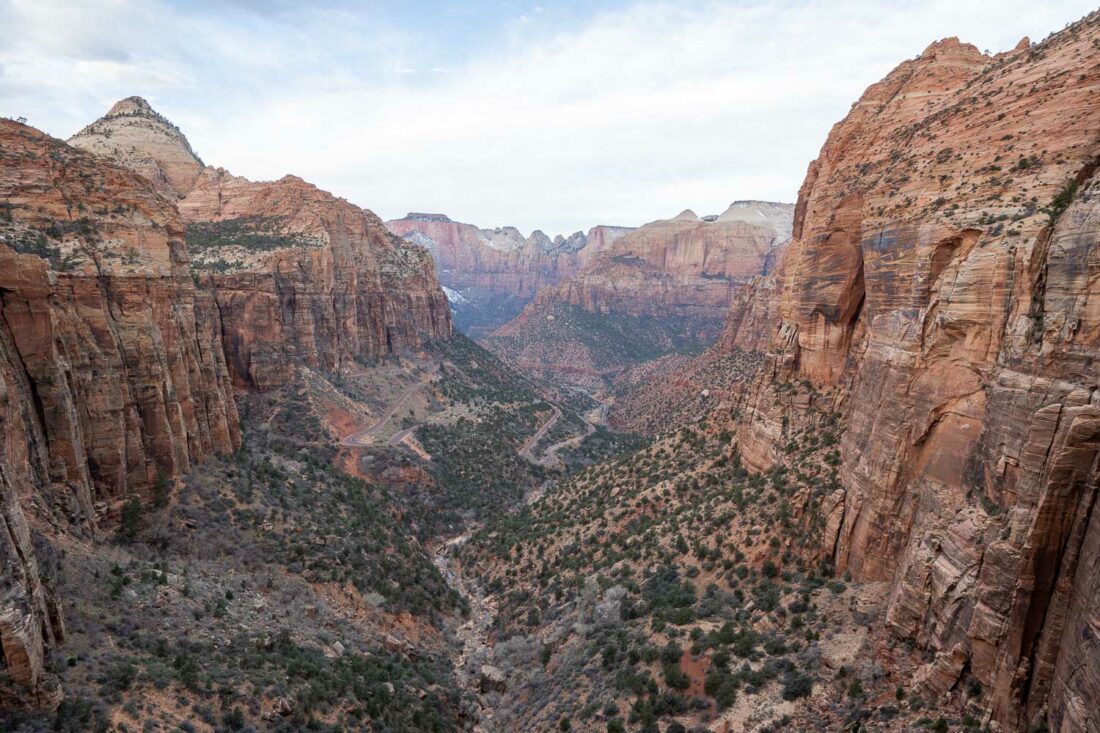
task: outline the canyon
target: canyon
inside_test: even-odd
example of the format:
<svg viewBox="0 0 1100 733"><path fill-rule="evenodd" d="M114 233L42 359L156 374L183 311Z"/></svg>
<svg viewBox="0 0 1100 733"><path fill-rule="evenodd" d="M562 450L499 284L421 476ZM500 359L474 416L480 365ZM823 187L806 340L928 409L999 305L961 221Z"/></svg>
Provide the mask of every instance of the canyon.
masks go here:
<svg viewBox="0 0 1100 733"><path fill-rule="evenodd" d="M388 221L293 175L257 183L203 163L180 130L139 96L124 99L65 143L18 121L0 120L0 723L13 730L268 729L659 731L908 730L1075 733L1100 730L1100 246L1100 14L1094 13L1039 42L991 55L953 37L935 42L870 86L828 134L792 205L744 199L716 216L687 212L635 228L600 226L566 237L478 227L423 212Z"/></svg>
<svg viewBox="0 0 1100 733"><path fill-rule="evenodd" d="M720 215L700 217L688 209L672 219L651 222L622 236L593 254L587 265L555 287L544 288L518 316L483 339L487 345L534 374L550 378L564 378L590 388L599 387L631 365L674 352L698 351L714 342L723 331L731 300L756 277L768 276L784 243L790 238L794 206L769 202L737 201Z"/></svg>
<svg viewBox="0 0 1100 733"><path fill-rule="evenodd" d="M812 405L842 413L839 484L826 519L825 548L836 568L859 582L888 582L885 625L929 651L929 660L914 672L914 684L936 696L951 696L970 674L987 690L993 718L1010 731L1046 717L1052 731L1094 730L1097 722L1096 557L1100 435L1095 291L1097 281L1096 176L1100 139L1100 110L1090 101L1099 78L1094 60L1100 26L1095 14L1036 45L1025 40L1013 51L991 57L955 39L939 41L871 87L832 132L803 184L781 276L755 294L767 307L741 302L734 320L742 324L769 310L777 315L759 380L748 393L735 440L746 465L764 471L783 455L784 435L804 423Z"/></svg>
<svg viewBox="0 0 1100 733"><path fill-rule="evenodd" d="M627 227L595 226L586 233L577 231L568 237L558 235L552 240L538 229L525 239L515 227L480 229L474 225L455 222L441 214L410 213L404 218L385 222L387 228L392 232L426 248L434 257L441 284L457 294L451 298L460 327L472 337L482 337L512 318L542 289L555 286L580 271L599 252L631 230Z"/></svg>
<svg viewBox="0 0 1100 733"><path fill-rule="evenodd" d="M0 637L6 662L5 707L56 707L62 693L45 662L64 637L64 622L56 599L42 581L31 530L44 525L94 542L103 538L99 520L114 523L128 498L147 497L214 454L229 454L241 445L236 390L269 390L293 381L302 366L330 373L450 334L449 312L428 253L388 233L378 217L290 176L276 182L256 184L201 165L180 132L140 99L130 97L72 139L75 148L16 122L0 120L2 222L3 414L4 577L9 581L0 614Z"/></svg>

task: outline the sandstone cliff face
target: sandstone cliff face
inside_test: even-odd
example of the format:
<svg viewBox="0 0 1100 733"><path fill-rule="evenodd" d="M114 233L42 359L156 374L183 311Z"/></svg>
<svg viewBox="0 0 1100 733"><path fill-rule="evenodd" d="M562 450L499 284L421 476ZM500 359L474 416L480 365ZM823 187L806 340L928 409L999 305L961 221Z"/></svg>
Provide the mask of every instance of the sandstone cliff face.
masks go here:
<svg viewBox="0 0 1100 733"><path fill-rule="evenodd" d="M451 335L450 314L430 257L423 249L390 234L377 216L291 175L274 182L254 182L202 165L181 132L140 98L133 97L118 102L108 114L73 137L72 144L109 157L149 178L162 190L166 185L179 199L179 210L187 225L187 244L203 298L210 298L208 312L218 314L223 345L233 383L240 388L272 389L291 380L299 364L336 374L352 359L370 359L421 345L427 339Z"/></svg>
<svg viewBox="0 0 1100 733"><path fill-rule="evenodd" d="M789 238L793 206L763 202L736 202L722 215L701 219L689 210L672 219L652 222L622 237L594 255L581 272L562 283L556 290L545 291L538 296L538 302L563 301L596 313L614 313L634 316L655 315L708 321L715 336L735 292L754 277L769 272L777 245Z"/></svg>
<svg viewBox="0 0 1100 733"><path fill-rule="evenodd" d="M771 305L778 315L763 372L737 432L745 463L763 469L779 457L784 434L802 421L809 403L843 412L841 489L826 520L834 563L857 579L891 581L887 625L933 652L916 683L932 696L956 694L969 674L982 683L995 719L1014 730L1046 715L1053 731L1100 730L1100 618L1097 614L1100 513L1094 510L1100 477L1100 251L1100 180L1100 107L1096 98L1100 22L1094 15L1040 44L991 58L952 38L935 44L872 87L833 130L800 191L791 247Z"/></svg>
<svg viewBox="0 0 1100 733"><path fill-rule="evenodd" d="M789 239L793 206L753 201L733 203L724 214L701 219L689 210L672 219L656 221L625 234L593 254L583 269L554 288L545 288L519 314L486 338L488 345L515 363L544 376L563 378L589 389L608 388L609 380L629 366L674 352L696 351L714 342L720 336L734 296L772 268L779 245ZM747 333L754 323L746 323L745 336L730 335L726 353L749 348Z"/></svg>
<svg viewBox="0 0 1100 733"><path fill-rule="evenodd" d="M386 222L386 227L396 234L428 248L436 262L442 284L459 292L472 288L484 289L525 299L532 298L539 289L555 285L579 271L594 255L631 230L625 227L596 226L586 234L578 232L567 238L559 236L552 240L539 230L526 239L514 228L480 229L473 225L456 222L443 215L410 213L405 218Z"/></svg>
<svg viewBox="0 0 1100 733"><path fill-rule="evenodd" d="M63 633L57 608L41 586L27 517L95 532L95 502L112 502L152 486L158 473L177 474L216 451L231 450L239 444L237 416L218 336L221 327L190 279L183 225L173 205L151 188L147 180L22 125L0 119L0 452L0 518L6 530L0 534L0 570L5 581L0 601L0 641L7 667L0 674L6 704L50 705L60 699L43 668L44 653Z"/></svg>
<svg viewBox="0 0 1100 733"><path fill-rule="evenodd" d="M337 374L350 360L375 358L422 345L428 339L451 335L450 313L428 252L389 233L377 216L291 175L274 182L253 182L208 168L179 207L189 226L189 238L204 288L213 294L222 318L225 351L235 383L264 390L289 382L299 364Z"/></svg>
<svg viewBox="0 0 1100 733"><path fill-rule="evenodd" d="M203 163L195 154L181 131L168 120L154 111L145 99L138 97L129 97L116 103L106 115L83 129L68 141L71 145L108 158L148 178L157 189L171 198L183 197L191 190L203 169Z"/></svg>

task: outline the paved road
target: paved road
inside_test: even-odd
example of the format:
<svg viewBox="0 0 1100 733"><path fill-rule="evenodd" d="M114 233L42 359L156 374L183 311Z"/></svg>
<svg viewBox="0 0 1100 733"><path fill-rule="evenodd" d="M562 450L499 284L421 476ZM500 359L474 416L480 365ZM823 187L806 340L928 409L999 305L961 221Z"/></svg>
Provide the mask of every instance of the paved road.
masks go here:
<svg viewBox="0 0 1100 733"><path fill-rule="evenodd" d="M560 450L568 446L578 444L595 432L597 424L604 424L610 404L601 402L599 407L590 412L588 416L583 417L586 429L585 434L572 436L550 446L545 450L543 456L537 463L547 467L555 466L560 464L557 454Z"/></svg>
<svg viewBox="0 0 1100 733"><path fill-rule="evenodd" d="M377 431L383 427L412 395L436 379L438 375L438 366L431 373L418 383L404 391L399 397L372 425L365 429L354 433L345 437L340 441L340 445L347 446L357 446L361 447L372 443L371 439ZM390 437L389 444L394 444L405 437L402 433L412 432L419 425L396 434L401 436L398 441L394 441L395 436Z"/></svg>
<svg viewBox="0 0 1100 733"><path fill-rule="evenodd" d="M556 405L552 405L553 413L551 417L530 437L524 442L519 451L519 455L530 460L535 461L531 452L534 447L558 421L562 416L562 412Z"/></svg>

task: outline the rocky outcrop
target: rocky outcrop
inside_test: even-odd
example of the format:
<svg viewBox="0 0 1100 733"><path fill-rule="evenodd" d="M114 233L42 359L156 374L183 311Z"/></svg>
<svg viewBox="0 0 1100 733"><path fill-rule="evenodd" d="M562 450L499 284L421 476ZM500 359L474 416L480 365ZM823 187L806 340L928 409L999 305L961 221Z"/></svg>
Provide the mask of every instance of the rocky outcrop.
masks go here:
<svg viewBox="0 0 1100 733"><path fill-rule="evenodd" d="M804 422L811 406L843 414L839 493L825 524L835 566L860 581L890 581L887 626L928 650L930 660L917 674L916 685L935 699L956 695L970 675L981 684L994 719L1010 730L1021 730L1044 716L1055 731L1100 730L1100 619L1097 615L1100 458L1100 251L1100 180L1100 109L1095 96L1100 68L1090 62L1100 41L1100 20L1094 15L1039 44L992 57L954 39L938 42L872 86L831 133L801 188L785 270L772 291L776 319L763 371L736 433L744 463L761 470L779 459L787 433Z"/></svg>
<svg viewBox="0 0 1100 733"><path fill-rule="evenodd" d="M374 358L421 346L427 340L451 335L450 313L428 252L389 233L377 216L291 175L274 182L253 182L208 168L179 207L188 224L189 239L203 286L213 294L222 317L224 345L232 376L238 385L266 390L289 382L299 364L335 374L353 360Z"/></svg>
<svg viewBox="0 0 1100 733"><path fill-rule="evenodd" d="M776 246L789 239L793 206L763 202L735 202L725 213L701 219L689 210L671 219L652 222L620 238L594 256L582 271L554 290L543 291L538 297L539 302L560 301L576 305L595 313L612 313L634 316L666 316L687 319L709 330L709 338L716 336L735 293L755 276L767 274L773 264Z"/></svg>
<svg viewBox="0 0 1100 733"><path fill-rule="evenodd" d="M30 536L30 517L87 533L96 531L95 503L113 503L132 493L150 490L158 475L177 475L216 451L232 451L239 443L237 413L220 344L221 324L191 280L182 222L175 207L143 178L15 122L0 120L0 447L3 459L0 469L0 570L5 581L0 596L0 640L6 665L0 671L3 705L49 706L61 698L44 669L44 655L64 631L55 605L42 585Z"/></svg>
<svg viewBox="0 0 1100 733"><path fill-rule="evenodd" d="M735 293L725 320L722 332L715 345L715 349L722 353L732 353L737 350L750 352L766 350L771 341L773 328L776 322L778 302L775 293L777 283L775 277L759 276Z"/></svg>
<svg viewBox="0 0 1100 733"><path fill-rule="evenodd" d="M789 238L793 206L763 202L734 202L724 214L701 218L688 210L671 219L653 222L620 237L595 253L583 269L554 288L546 288L520 313L485 339L491 347L515 363L544 376L563 378L590 389L610 386L608 380L632 365L678 351L699 351L719 338L733 299L757 278L771 272L779 246ZM746 324L744 337L735 326L725 353L743 349L750 350L748 331L767 315L765 310Z"/></svg>
<svg viewBox="0 0 1100 733"><path fill-rule="evenodd" d="M108 158L148 178L157 189L171 198L183 197L192 189L204 167L179 129L168 120L154 111L147 101L140 97L129 97L116 103L106 115L85 128L68 140L71 145Z"/></svg>
<svg viewBox="0 0 1100 733"><path fill-rule="evenodd" d="M200 288L220 320L220 332L233 383L239 388L271 389L291 381L299 364L335 374L354 359L371 359L422 345L428 339L451 335L450 313L428 252L389 233L377 216L291 175L274 182L253 182L201 164L182 133L138 97L120 100L108 114L72 138L73 144L108 156L152 180L160 189L166 181L179 198L178 206L187 226L187 244Z"/></svg>
<svg viewBox="0 0 1100 733"><path fill-rule="evenodd" d="M388 221L385 226L396 234L428 248L436 262L441 283L461 293L471 289L487 290L527 300L543 287L554 286L579 271L596 252L605 248L631 229L623 227L596 226L585 233L577 232L567 238L559 235L552 240L538 229L527 239L513 227L485 229L453 221L444 215L411 213L402 219Z"/></svg>

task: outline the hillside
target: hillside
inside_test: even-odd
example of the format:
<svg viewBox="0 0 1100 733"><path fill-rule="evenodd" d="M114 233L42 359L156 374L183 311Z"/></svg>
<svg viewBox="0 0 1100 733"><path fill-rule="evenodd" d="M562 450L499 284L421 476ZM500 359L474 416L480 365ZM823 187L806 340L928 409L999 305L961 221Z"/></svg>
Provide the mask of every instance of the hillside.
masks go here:
<svg viewBox="0 0 1100 733"><path fill-rule="evenodd" d="M485 344L511 361L544 376L562 379L591 388L605 388L608 378L633 365L671 353L698 352L719 338L731 301L754 277L770 273L779 246L789 238L792 206L762 202L735 202L722 215L700 218L688 210L671 219L654 221L621 237L596 254L583 269L554 288L546 288L515 318L484 339Z"/></svg>
<svg viewBox="0 0 1100 733"><path fill-rule="evenodd" d="M577 272L598 253L631 229L624 227L599 226L566 237L558 235L552 239L538 229L525 239L513 226L486 229L454 221L442 214L411 213L403 218L386 222L386 228L410 241L427 248L434 258L441 283L456 294L450 300L457 328L473 337L481 337L515 317L540 289L554 286Z"/></svg>

